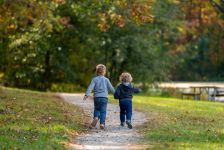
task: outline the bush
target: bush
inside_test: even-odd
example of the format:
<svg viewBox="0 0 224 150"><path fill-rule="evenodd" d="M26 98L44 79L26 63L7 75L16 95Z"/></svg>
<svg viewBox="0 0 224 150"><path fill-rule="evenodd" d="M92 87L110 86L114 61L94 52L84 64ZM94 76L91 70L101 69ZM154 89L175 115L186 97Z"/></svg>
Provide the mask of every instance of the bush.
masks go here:
<svg viewBox="0 0 224 150"><path fill-rule="evenodd" d="M168 88L159 88L151 87L150 89L149 87L146 93L146 95L152 96L156 96L169 97L180 97L180 91L176 90L178 89Z"/></svg>

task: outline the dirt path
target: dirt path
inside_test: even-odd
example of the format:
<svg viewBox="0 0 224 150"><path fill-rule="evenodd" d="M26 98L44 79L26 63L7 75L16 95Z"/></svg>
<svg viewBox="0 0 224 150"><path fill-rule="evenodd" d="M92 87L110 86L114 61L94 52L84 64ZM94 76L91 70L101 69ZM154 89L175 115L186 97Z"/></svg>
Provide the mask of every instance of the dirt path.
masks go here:
<svg viewBox="0 0 224 150"><path fill-rule="evenodd" d="M97 124L97 129L91 129L89 133L78 136L79 137L74 140L74 144L71 144L71 149L92 149L90 150L99 149L114 150L118 149L122 150L131 149L144 149L147 147L142 145L137 145L140 139L141 139L141 135L138 132L138 126L142 125L147 121L146 117L143 113L135 111L133 111L133 129L129 129L125 126L126 127L122 127L120 126L119 117L119 106L111 104L108 104L107 111L106 129L104 130L100 130ZM78 94L60 94L61 97L66 101L79 106L83 108L85 112L88 116L92 116L93 112L93 102L92 100L88 100L84 102L82 99L84 95ZM91 119L90 122L91 124Z"/></svg>

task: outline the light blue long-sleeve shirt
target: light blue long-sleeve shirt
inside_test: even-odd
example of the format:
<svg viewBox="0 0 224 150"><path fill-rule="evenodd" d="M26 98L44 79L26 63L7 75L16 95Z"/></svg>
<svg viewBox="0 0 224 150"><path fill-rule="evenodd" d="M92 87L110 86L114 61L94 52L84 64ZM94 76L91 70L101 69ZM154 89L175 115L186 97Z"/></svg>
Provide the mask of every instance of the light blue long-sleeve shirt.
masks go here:
<svg viewBox="0 0 224 150"><path fill-rule="evenodd" d="M115 92L114 88L110 82L109 79L103 76L97 76L93 78L90 84L87 89L85 94L86 96L90 96L90 95L93 90L94 94L94 97L108 97L108 91L112 92L113 93Z"/></svg>

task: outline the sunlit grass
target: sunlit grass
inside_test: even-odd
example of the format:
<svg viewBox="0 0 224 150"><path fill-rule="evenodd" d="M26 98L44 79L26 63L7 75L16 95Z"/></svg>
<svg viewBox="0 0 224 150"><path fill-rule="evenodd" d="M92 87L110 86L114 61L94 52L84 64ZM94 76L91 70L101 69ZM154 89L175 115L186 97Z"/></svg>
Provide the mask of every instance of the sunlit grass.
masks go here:
<svg viewBox="0 0 224 150"><path fill-rule="evenodd" d="M4 96L0 96L0 149L30 149L34 150L45 149L66 149L63 143L70 140L72 136L82 129L82 125L83 115L82 110L61 100L57 97L51 94L37 92L25 90L11 89L4 89Z"/></svg>
<svg viewBox="0 0 224 150"><path fill-rule="evenodd" d="M203 150L212 149L223 149L224 145L224 103L202 101L184 100L173 98L154 97L142 96L135 95L133 101L133 107L146 113L148 117L148 122L146 126L142 132L145 138L143 142L153 146L149 149L187 149L191 150L193 149L197 150L199 149ZM111 101L114 103L119 103L116 101Z"/></svg>
<svg viewBox="0 0 224 150"><path fill-rule="evenodd" d="M148 114L149 120L147 127L145 131L145 142L154 145L155 149L159 148L168 149L168 148L173 149L222 149L224 145L224 135L223 131L224 125L224 103L218 103L202 101L183 100L172 98L147 97L143 96L135 96L133 102L135 107L146 112Z"/></svg>

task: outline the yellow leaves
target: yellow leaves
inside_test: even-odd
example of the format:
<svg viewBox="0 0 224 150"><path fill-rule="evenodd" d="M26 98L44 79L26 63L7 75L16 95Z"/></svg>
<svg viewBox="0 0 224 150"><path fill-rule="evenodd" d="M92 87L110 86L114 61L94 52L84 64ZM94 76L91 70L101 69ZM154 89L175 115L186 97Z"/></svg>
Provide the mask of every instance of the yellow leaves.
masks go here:
<svg viewBox="0 0 224 150"><path fill-rule="evenodd" d="M101 23L99 24L98 25L98 26L101 31L105 32L111 27L106 23Z"/></svg>
<svg viewBox="0 0 224 150"><path fill-rule="evenodd" d="M152 1L148 0L148 2L146 3L135 3L132 8L131 13L131 14L133 18L138 24L142 24L150 22L154 21L153 20L153 15L151 13Z"/></svg>
<svg viewBox="0 0 224 150"><path fill-rule="evenodd" d="M201 13L200 11L201 15L201 19L204 24L212 24L218 20L219 20L219 18L216 11L212 8L208 7L205 7L201 8Z"/></svg>
<svg viewBox="0 0 224 150"><path fill-rule="evenodd" d="M184 27L178 27L177 30L181 33L185 33L186 29L185 31Z"/></svg>
<svg viewBox="0 0 224 150"><path fill-rule="evenodd" d="M127 0L119 0L118 2L117 0L117 5L121 8L127 8L128 4Z"/></svg>
<svg viewBox="0 0 224 150"><path fill-rule="evenodd" d="M135 2L132 3L127 1L128 0L122 0L118 1L115 1L114 5L112 6L107 10L98 14L98 15L100 19L98 26L101 31L105 32L113 25L115 25L121 28L124 28L127 24L127 22L133 22L138 24L142 24L149 23L153 21L153 16L151 13L151 8L153 3L152 0L147 0Z"/></svg>
<svg viewBox="0 0 224 150"><path fill-rule="evenodd" d="M7 27L7 29L10 29L8 30L12 29L16 29L16 25L14 24L9 24Z"/></svg>
<svg viewBox="0 0 224 150"><path fill-rule="evenodd" d="M100 21L100 23L98 25L99 29L103 32L106 32L109 28L110 27L107 20L108 18L107 14L105 13L99 13Z"/></svg>
<svg viewBox="0 0 224 150"><path fill-rule="evenodd" d="M110 27L109 23L110 21L117 26L121 28L123 28L126 24L124 17L118 14L114 13L113 13L107 12L109 13L100 13L99 15L100 19L100 23L98 25L99 29L104 32L106 32Z"/></svg>
<svg viewBox="0 0 224 150"><path fill-rule="evenodd" d="M122 28L123 27L124 27L126 23L124 18L122 16L115 13L112 13L110 16L111 19L113 23Z"/></svg>
<svg viewBox="0 0 224 150"><path fill-rule="evenodd" d="M189 19L191 25L189 26L192 28L201 28L201 24L205 25L209 25L213 24L219 20L221 20L220 19L217 13L214 8L210 5L209 1L197 1L195 0L193 1L187 5L185 5L183 10L184 10L187 15L187 19Z"/></svg>
<svg viewBox="0 0 224 150"><path fill-rule="evenodd" d="M107 22L107 14L105 13L99 13L100 20L103 22Z"/></svg>

